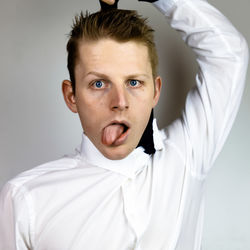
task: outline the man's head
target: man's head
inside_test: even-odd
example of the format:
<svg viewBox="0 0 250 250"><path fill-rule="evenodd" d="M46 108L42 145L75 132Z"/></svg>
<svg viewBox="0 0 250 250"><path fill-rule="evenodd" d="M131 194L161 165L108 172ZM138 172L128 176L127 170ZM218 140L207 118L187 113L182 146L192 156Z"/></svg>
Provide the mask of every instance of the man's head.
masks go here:
<svg viewBox="0 0 250 250"><path fill-rule="evenodd" d="M102 154L111 159L120 159L126 157L137 145L147 125L151 111L158 101L161 85L160 77L156 77L157 73L157 56L155 46L153 40L153 30L146 23L144 19L137 15L135 11L123 10L111 10L113 11L99 12L84 17L81 12L80 16L76 17L67 47L68 53L68 67L71 81L64 80L62 88L66 103L72 112L78 113L85 133Z"/></svg>
<svg viewBox="0 0 250 250"><path fill-rule="evenodd" d="M109 38L113 39L118 42L122 42L133 41L140 43L144 45L148 48L149 59L151 64L153 77L154 79L157 75L158 58L154 41L153 33L154 31L151 27L147 25L146 20L137 14L136 11L130 10L126 10L114 9L109 11L101 11L94 13L90 15L86 13L85 17L81 11L80 15L75 17L75 19L67 46L68 56L68 68L73 89L75 92L75 75L74 70L78 59L79 53L79 44L83 39L86 41L97 41L104 38Z"/></svg>

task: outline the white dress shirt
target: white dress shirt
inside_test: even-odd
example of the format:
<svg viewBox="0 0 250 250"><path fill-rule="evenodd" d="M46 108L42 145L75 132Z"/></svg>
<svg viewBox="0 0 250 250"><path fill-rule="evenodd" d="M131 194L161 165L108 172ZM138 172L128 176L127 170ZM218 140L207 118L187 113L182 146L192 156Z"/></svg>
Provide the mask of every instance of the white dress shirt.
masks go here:
<svg viewBox="0 0 250 250"><path fill-rule="evenodd" d="M244 38L219 11L203 0L159 0L153 4L167 17L167 22L180 33L184 42L196 53L199 70L196 77L196 87L190 91L181 117L163 130L158 130L155 118L153 124L153 134L156 152L152 155L145 154L140 146L124 159L115 161L105 158L83 133L82 143L74 155L65 156L58 160L46 163L23 173L8 182L1 191L0 198L0 250L7 250L133 250L201 250L204 200L204 185L207 174L221 149L230 130L238 109L243 90L248 60L248 47Z"/></svg>

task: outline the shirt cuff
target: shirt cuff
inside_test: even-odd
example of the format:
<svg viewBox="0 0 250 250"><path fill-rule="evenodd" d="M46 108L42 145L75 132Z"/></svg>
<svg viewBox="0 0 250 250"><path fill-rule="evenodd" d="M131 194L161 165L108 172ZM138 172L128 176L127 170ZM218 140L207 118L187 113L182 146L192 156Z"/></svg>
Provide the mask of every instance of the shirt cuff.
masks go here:
<svg viewBox="0 0 250 250"><path fill-rule="evenodd" d="M137 0L140 1L148 2L152 3L158 1L156 0Z"/></svg>
<svg viewBox="0 0 250 250"><path fill-rule="evenodd" d="M153 5L164 14L166 15L170 14L172 9L173 9L175 5L176 7L177 2L182 1L180 0L159 0L155 2L154 1Z"/></svg>

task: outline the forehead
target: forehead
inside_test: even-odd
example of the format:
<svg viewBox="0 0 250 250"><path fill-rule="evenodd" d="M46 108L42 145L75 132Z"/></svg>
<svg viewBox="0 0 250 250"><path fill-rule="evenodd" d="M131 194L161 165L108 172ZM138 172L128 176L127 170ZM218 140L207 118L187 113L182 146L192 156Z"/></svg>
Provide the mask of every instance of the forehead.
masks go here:
<svg viewBox="0 0 250 250"><path fill-rule="evenodd" d="M75 70L79 72L80 70L83 74L86 71L102 70L106 73L127 74L135 73L137 71L146 72L150 75L152 71L149 58L148 49L143 43L134 41L122 42L118 42L112 39L108 38L106 39L101 39L97 41L89 41L83 40L79 43L78 50L78 62Z"/></svg>

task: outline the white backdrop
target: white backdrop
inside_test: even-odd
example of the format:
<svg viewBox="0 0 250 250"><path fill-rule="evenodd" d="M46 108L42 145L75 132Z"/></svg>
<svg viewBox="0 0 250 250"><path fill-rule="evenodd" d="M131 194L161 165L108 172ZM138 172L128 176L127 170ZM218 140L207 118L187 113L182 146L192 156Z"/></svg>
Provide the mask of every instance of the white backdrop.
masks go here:
<svg viewBox="0 0 250 250"><path fill-rule="evenodd" d="M99 9L99 4L97 0L10 0L0 0L0 152L0 187L9 179L21 172L45 162L57 159L66 153L73 152L75 147L80 143L82 133L79 118L68 110L64 103L61 91L61 81L68 77L66 65L66 51L65 47L73 16L81 10L93 12ZM250 114L250 89L249 85L250 77L248 73L246 88L241 107L234 126L222 152L218 158L210 174L207 185L207 205L205 219L203 243L203 250L245 250L250 249ZM197 66L193 54L182 41L176 32L169 28L163 16L149 4L139 3L135 0L120 0L120 8L136 9L143 15L149 18L150 23L156 30L156 41L160 57L160 73L163 78L164 85L160 103L156 110L159 128L165 126L179 115L184 102L187 91L192 86ZM225 14L246 38L250 44L249 14L250 4L249 0L208 0Z"/></svg>

